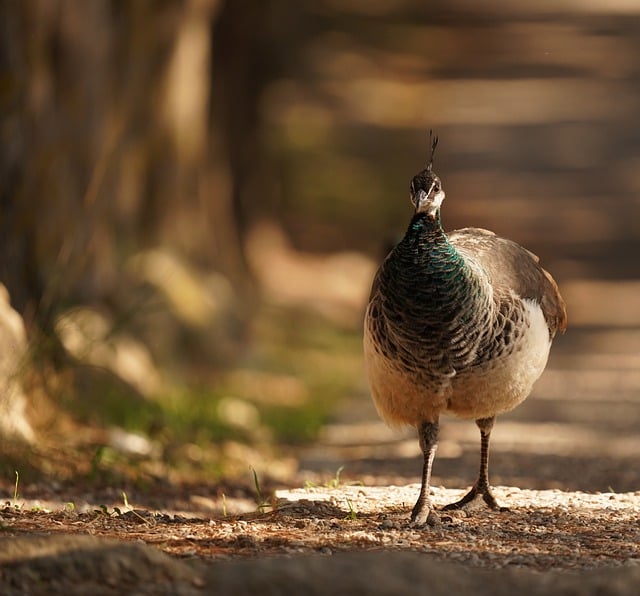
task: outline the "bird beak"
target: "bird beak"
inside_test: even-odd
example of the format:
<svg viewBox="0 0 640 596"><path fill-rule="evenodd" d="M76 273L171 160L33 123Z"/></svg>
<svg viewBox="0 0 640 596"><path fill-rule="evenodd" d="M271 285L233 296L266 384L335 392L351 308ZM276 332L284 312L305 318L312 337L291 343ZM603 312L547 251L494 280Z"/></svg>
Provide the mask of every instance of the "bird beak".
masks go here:
<svg viewBox="0 0 640 596"><path fill-rule="evenodd" d="M438 211L445 197L445 194L443 190L439 190L438 192L434 192L434 185L432 185L428 192L422 189L418 190L415 196L415 213L425 213L431 217L436 217Z"/></svg>
<svg viewBox="0 0 640 596"><path fill-rule="evenodd" d="M421 188L416 194L415 199L415 211L420 212L424 210L424 207L428 200L428 193Z"/></svg>

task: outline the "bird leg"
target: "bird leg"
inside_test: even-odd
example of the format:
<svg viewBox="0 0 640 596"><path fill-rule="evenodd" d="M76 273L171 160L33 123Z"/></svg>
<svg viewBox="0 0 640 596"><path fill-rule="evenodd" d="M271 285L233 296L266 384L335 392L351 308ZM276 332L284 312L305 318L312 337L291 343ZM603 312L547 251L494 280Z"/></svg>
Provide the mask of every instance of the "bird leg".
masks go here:
<svg viewBox="0 0 640 596"><path fill-rule="evenodd" d="M490 418L478 419L476 423L480 430L481 436L481 449L480 466L478 478L468 493L460 500L445 506L443 509L448 510L461 509L480 498L492 509L503 511L507 510L507 508L500 507L493 496L490 489L488 471L489 449L490 434L495 420L495 416Z"/></svg>
<svg viewBox="0 0 640 596"><path fill-rule="evenodd" d="M432 466L437 448L439 426L437 422L423 422L418 429L420 446L424 456L424 462L422 474L422 481L420 493L417 501L412 511L411 520L412 525L419 526L434 522L435 515L431 509L430 492L430 481Z"/></svg>

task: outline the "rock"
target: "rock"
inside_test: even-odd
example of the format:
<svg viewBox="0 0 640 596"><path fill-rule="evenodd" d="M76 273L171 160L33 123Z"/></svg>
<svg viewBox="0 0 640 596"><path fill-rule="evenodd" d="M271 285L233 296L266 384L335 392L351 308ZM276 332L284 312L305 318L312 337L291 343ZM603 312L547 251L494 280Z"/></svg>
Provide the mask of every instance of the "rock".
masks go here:
<svg viewBox="0 0 640 596"><path fill-rule="evenodd" d="M245 346L246 330L243 312L245 297L238 295L230 281L221 274L197 267L167 250L157 249L139 253L130 258L125 267L126 276L115 299L120 311L128 313L127 327L149 350L161 369L180 374L225 367L234 362Z"/></svg>
<svg viewBox="0 0 640 596"><path fill-rule="evenodd" d="M188 596L202 593L198 588L202 583L201 574L193 567L142 543L122 542L79 535L63 535L53 536L12 537L0 539L0 593L6 596L22 594L91 594L95 595L128 593L145 594L172 594Z"/></svg>
<svg viewBox="0 0 640 596"><path fill-rule="evenodd" d="M339 594L366 594L370 596L428 594L432 596L503 596L520 593L531 595L589 595L634 596L640 583L640 566L628 566L577 573L556 571L542 573L519 569L490 570L439 562L421 553L376 551L342 553L329 556L311 556L287 559L275 558L212 564L207 583L218 595L232 594L236 596L259 594L266 596L280 594L304 594L308 596Z"/></svg>
<svg viewBox="0 0 640 596"><path fill-rule="evenodd" d="M8 291L4 285L0 284L0 436L8 436L21 439L30 443L34 438L34 432L26 414L27 399L22 388L21 377L27 362L27 345L26 334L23 320L20 314L11 307Z"/></svg>
<svg viewBox="0 0 640 596"><path fill-rule="evenodd" d="M157 393L162 384L161 376L147 347L140 341L129 333L119 328L113 317L95 308L83 307L75 307L62 314L56 321L56 331L65 349L80 363L102 368L129 385L142 395L146 397Z"/></svg>

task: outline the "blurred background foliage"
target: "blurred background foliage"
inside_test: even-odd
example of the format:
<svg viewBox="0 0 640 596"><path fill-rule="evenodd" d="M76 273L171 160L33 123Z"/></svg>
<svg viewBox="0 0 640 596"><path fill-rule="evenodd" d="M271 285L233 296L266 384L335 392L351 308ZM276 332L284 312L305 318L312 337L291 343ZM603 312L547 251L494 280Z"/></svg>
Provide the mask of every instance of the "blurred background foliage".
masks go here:
<svg viewBox="0 0 640 596"><path fill-rule="evenodd" d="M360 355L360 325L371 278L379 261L403 231L409 216L408 181L424 164L430 127L441 137L435 166L447 190L444 227L481 226L513 238L539 254L565 290L574 325L598 325L602 310L584 304L593 291L618 312L621 325L638 324L637 290L640 219L640 10L626 1L374 0L255 1L247 0L1 0L0 5L0 279L26 326L24 392L29 423L40 434L64 432L72 446L87 428L103 459L104 447L176 466L190 464L223 473L229 460L247 461L243 446L297 444L311 440L348 395L367 400Z"/></svg>

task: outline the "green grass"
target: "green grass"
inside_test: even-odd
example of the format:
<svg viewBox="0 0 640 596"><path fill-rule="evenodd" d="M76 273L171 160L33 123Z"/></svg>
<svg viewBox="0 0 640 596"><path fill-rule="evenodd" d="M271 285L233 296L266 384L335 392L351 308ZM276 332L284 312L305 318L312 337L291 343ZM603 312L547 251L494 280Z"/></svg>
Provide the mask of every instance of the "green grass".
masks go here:
<svg viewBox="0 0 640 596"><path fill-rule="evenodd" d="M305 312L267 307L256 321L252 346L236 369L221 375L215 383L195 386L184 383L175 383L162 394L150 399L143 398L107 376L90 374L90 391L66 400L65 406L80 421L103 427L117 426L130 431L140 432L161 444L165 459L171 464L171 450L182 444L193 444L205 448L234 441L250 445L268 442L275 444L303 444L315 440L324 423L330 418L336 407L350 392L361 376L361 339L358 330L346 331L330 325L322 318ZM240 425L231 423L221 412L221 403L229 398L243 403L255 414L255 423ZM100 478L123 457L106 446L98 446L93 456L90 476ZM223 470L209 460L207 473L215 474ZM181 458L177 457L173 463L183 465Z"/></svg>
<svg viewBox="0 0 640 596"><path fill-rule="evenodd" d="M19 473L16 469L15 472L15 480L13 498L13 507L17 507L19 495L18 488L19 490Z"/></svg>
<svg viewBox="0 0 640 596"><path fill-rule="evenodd" d="M256 493L256 498L257 508L260 512L264 512L268 508L271 506L269 501L263 493L259 479L258 475L255 469L251 465L250 469L252 473L254 485Z"/></svg>
<svg viewBox="0 0 640 596"><path fill-rule="evenodd" d="M345 518L351 521L356 521L357 519L357 513L354 508L353 503L350 498L346 498L347 505L349 510L349 512Z"/></svg>
<svg viewBox="0 0 640 596"><path fill-rule="evenodd" d="M183 388L171 394L160 398L159 403L162 409L165 426L164 433L176 441L187 441L201 445L212 442L219 442L227 440L249 441L250 437L244 430L235 428L221 420L218 407L225 394L221 389L191 388Z"/></svg>

